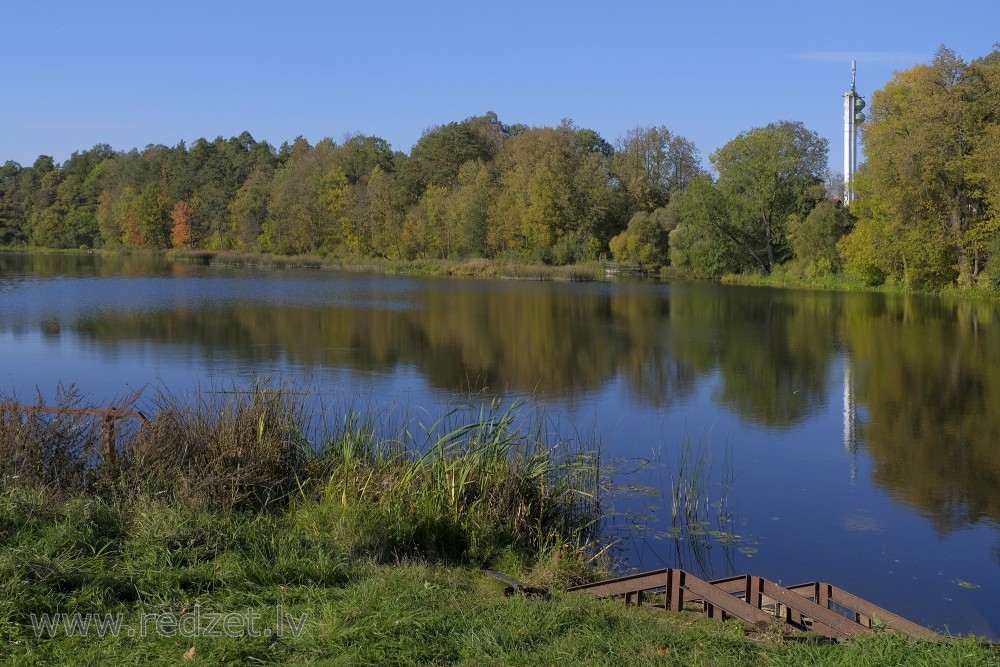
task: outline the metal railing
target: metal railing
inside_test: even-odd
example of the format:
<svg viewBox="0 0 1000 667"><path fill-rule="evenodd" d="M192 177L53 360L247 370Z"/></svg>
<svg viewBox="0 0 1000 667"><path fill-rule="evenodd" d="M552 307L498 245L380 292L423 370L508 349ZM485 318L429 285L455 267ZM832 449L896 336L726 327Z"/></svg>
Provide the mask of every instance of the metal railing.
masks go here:
<svg viewBox="0 0 1000 667"><path fill-rule="evenodd" d="M134 419L138 421L141 428L149 424L148 418L140 411L114 407L102 408L53 407L38 405L29 405L9 403L0 403L0 418L6 413L24 413L29 414L36 413L62 415L72 415L93 416L101 418L103 422L103 451L105 464L115 465L117 450L115 443L115 425L118 420L125 419Z"/></svg>

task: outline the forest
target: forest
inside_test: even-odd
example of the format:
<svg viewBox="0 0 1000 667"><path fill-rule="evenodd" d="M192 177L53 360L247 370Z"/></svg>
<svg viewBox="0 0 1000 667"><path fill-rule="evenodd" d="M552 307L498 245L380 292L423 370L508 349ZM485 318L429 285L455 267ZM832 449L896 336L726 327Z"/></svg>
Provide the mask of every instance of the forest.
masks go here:
<svg viewBox="0 0 1000 667"><path fill-rule="evenodd" d="M671 275L713 279L729 274L782 274L800 278L842 274L868 285L895 284L920 288L1000 285L1000 47L970 63L942 45L931 62L900 71L869 99L869 119L860 127L865 159L855 179L856 200L844 207L842 175L828 173L829 142L799 122L783 120L742 132L708 157L707 169L695 144L665 126L635 127L610 143L598 133L565 120L553 128L504 123L492 112L427 129L407 155L377 136L354 135L311 143L300 137L277 148L250 135L121 151L104 144L74 154L61 165L43 154L29 167L8 160L0 169L0 246L18 248L174 249L409 260L478 258L561 265L611 259L655 271L668 266Z"/></svg>

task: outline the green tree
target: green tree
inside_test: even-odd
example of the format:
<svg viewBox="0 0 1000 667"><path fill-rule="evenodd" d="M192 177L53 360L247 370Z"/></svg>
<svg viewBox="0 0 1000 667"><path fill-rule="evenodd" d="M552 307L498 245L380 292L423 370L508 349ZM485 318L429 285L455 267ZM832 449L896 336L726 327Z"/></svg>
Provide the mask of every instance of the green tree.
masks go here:
<svg viewBox="0 0 1000 667"><path fill-rule="evenodd" d="M348 136L335 152L333 165L340 169L351 184L357 184L369 177L376 167L381 168L383 172L391 173L395 172L395 157L388 142L378 137L357 134Z"/></svg>
<svg viewBox="0 0 1000 667"><path fill-rule="evenodd" d="M717 278L726 273L742 271L750 265L751 258L737 238L733 234L728 218L729 214L725 197L715 185L709 175L703 175L694 179L686 191L673 199L666 214L670 224L677 224L669 234L669 252L670 264L681 274L699 278Z"/></svg>
<svg viewBox="0 0 1000 667"><path fill-rule="evenodd" d="M20 188L22 168L20 164L13 161L7 161L0 169L0 245L6 246L25 241L24 190Z"/></svg>
<svg viewBox="0 0 1000 667"><path fill-rule="evenodd" d="M421 258L438 257L443 258L448 256L455 240L449 237L445 225L449 200L449 192L446 188L432 184L427 187L417 204L406 213L403 235L406 246L406 254Z"/></svg>
<svg viewBox="0 0 1000 667"><path fill-rule="evenodd" d="M260 245L264 251L283 254L300 254L315 251L321 236L323 218L328 214L321 202L321 184L325 170L319 159L319 152L300 136L295 140L285 164L276 172L272 182L266 221L262 226Z"/></svg>
<svg viewBox="0 0 1000 667"><path fill-rule="evenodd" d="M710 159L719 173L717 186L725 200L727 212L725 235L740 246L764 272L770 272L778 262L785 258L787 246L786 223L791 214L805 215L822 198L827 159L828 142L799 122L782 121L742 133L714 153Z"/></svg>
<svg viewBox="0 0 1000 667"><path fill-rule="evenodd" d="M507 130L494 113L490 112L484 116L467 118L462 122L433 127L426 130L411 151L404 173L404 181L412 196L418 197L428 185L447 187L456 185L461 167L469 161L489 162L494 158L507 134Z"/></svg>
<svg viewBox="0 0 1000 667"><path fill-rule="evenodd" d="M33 212L32 239L36 245L61 248L92 247L99 236L96 217L97 197L100 191L99 180L105 172L113 153L107 145L99 145L88 151L76 152L63 164L46 173L41 184L39 193L43 196L44 202L39 201Z"/></svg>
<svg viewBox="0 0 1000 667"><path fill-rule="evenodd" d="M986 284L1000 285L1000 115L997 111L1000 107L1000 43L991 53L970 63L967 73L967 86L970 90L971 106L970 112L976 125L983 129L977 137L969 159L969 178L979 201L973 200L972 205L982 204L983 208L979 223L966 234L966 244L970 249L973 274L977 274L982 260L986 260L990 275L986 276Z"/></svg>
<svg viewBox="0 0 1000 667"><path fill-rule="evenodd" d="M811 273L829 273L839 268L839 256L836 244L846 231L849 223L849 213L839 202L825 200L816 205L804 218L796 213L788 218L788 236L793 253L802 270Z"/></svg>
<svg viewBox="0 0 1000 667"><path fill-rule="evenodd" d="M380 166L376 165L367 180L364 200L367 206L362 219L368 241L366 254L390 258L401 258L405 256L403 231L403 223L405 210L403 204L403 192L394 174L384 171Z"/></svg>
<svg viewBox="0 0 1000 667"><path fill-rule="evenodd" d="M497 187L493 173L487 164L479 160L467 162L460 168L456 186L448 213L450 219L449 228L454 230L461 242L457 252L462 255L486 256L488 232L490 221L490 210L496 199Z"/></svg>
<svg viewBox="0 0 1000 667"><path fill-rule="evenodd" d="M255 168L237 192L228 205L229 221L229 237L233 239L233 248L243 252L258 250L258 239L268 215L269 193L275 169L267 164Z"/></svg>

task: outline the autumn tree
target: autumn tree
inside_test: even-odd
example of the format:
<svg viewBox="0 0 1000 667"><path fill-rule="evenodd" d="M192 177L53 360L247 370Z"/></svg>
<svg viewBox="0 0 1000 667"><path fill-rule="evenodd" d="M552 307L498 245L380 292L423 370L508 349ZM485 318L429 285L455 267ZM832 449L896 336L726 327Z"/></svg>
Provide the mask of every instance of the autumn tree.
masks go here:
<svg viewBox="0 0 1000 667"><path fill-rule="evenodd" d="M192 242L191 221L193 210L192 206L186 201L182 199L177 202L173 207L171 213L171 220L174 222L171 230L171 241L174 248L189 248Z"/></svg>

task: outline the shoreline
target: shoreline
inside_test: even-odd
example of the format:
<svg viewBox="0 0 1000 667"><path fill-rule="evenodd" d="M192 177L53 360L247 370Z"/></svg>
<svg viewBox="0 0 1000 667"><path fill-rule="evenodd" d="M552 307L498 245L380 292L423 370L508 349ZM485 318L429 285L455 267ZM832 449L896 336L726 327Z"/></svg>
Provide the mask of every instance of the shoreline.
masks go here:
<svg viewBox="0 0 1000 667"><path fill-rule="evenodd" d="M967 287L950 286L932 290L911 288L900 284L866 285L841 273L808 278L791 276L783 271L770 274L725 274L717 280L700 280L678 275L666 266L656 273L643 272L632 267L623 268L613 261L599 261L583 264L559 266L477 258L462 260L388 260L376 258L352 259L314 255L280 255L197 250L187 251L144 251L140 250L12 248L0 248L0 253L31 255L48 255L120 257L159 257L170 261L220 268L303 269L352 272L388 275L470 278L478 279L571 282L615 282L621 280L641 280L663 283L709 283L724 285L824 292L857 293L936 297L980 302L1000 300L1000 291L977 286Z"/></svg>

